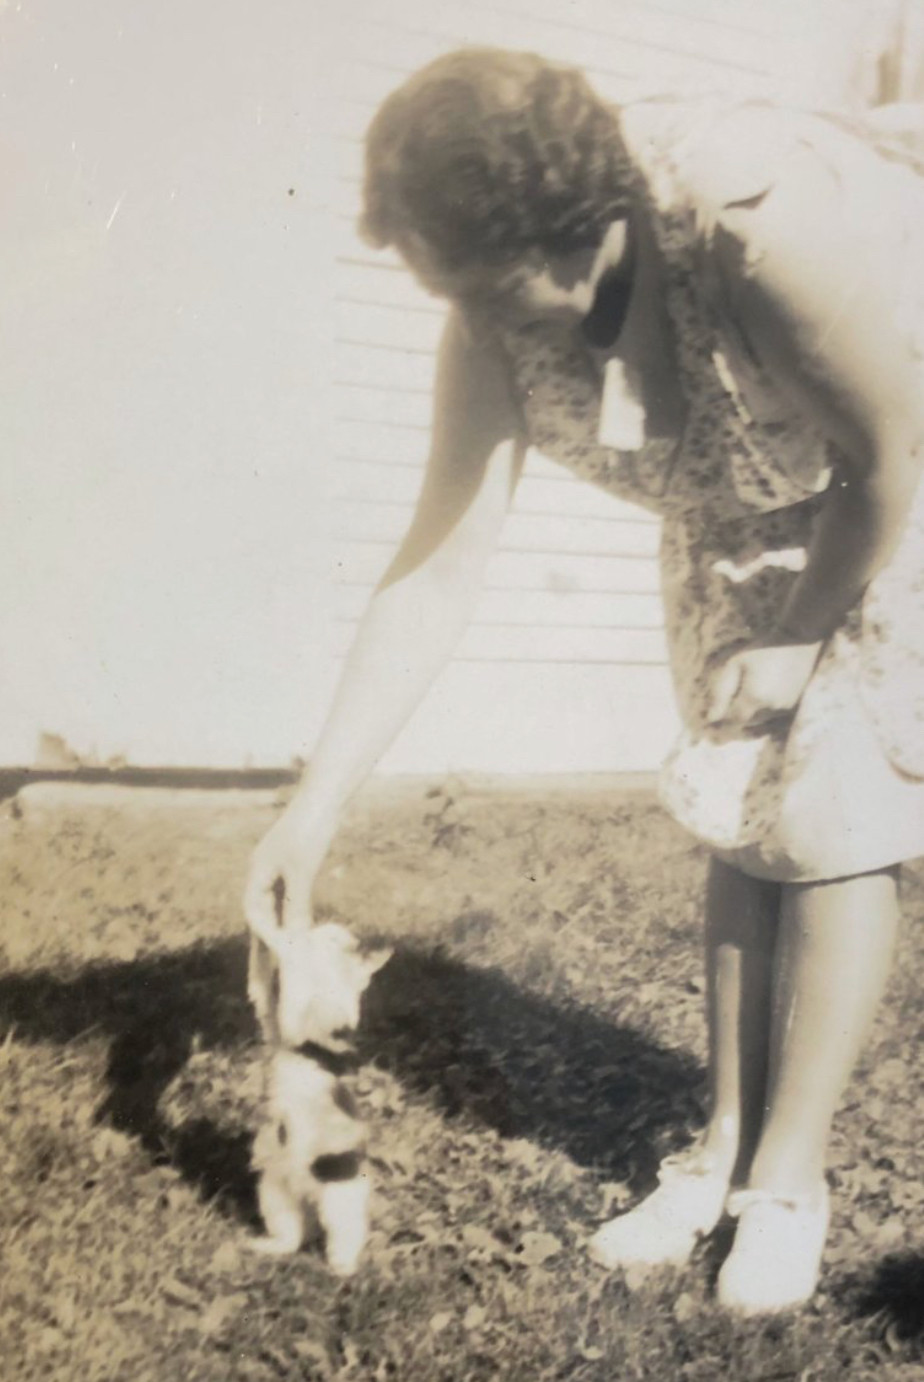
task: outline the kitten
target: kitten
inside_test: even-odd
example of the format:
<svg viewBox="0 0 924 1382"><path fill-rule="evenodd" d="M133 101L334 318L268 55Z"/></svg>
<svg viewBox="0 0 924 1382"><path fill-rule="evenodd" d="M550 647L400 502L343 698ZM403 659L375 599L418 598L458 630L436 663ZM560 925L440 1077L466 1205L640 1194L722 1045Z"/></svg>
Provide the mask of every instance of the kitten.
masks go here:
<svg viewBox="0 0 924 1382"><path fill-rule="evenodd" d="M268 1073L268 1119L254 1140L253 1165L258 1174L258 1203L267 1234L252 1245L259 1251L277 1254L295 1253L303 1244L314 1212L326 1233L326 1258L333 1271L347 1276L356 1270L367 1237L370 1182L365 1155L365 1129L345 1079L357 1064L355 1052L343 1034L357 1025L361 998L373 974L389 959L391 951L377 951L362 957L356 939L343 927L326 923L300 935L297 945L284 945L256 953L264 971L260 994L272 994L276 1002L266 1002L258 1014L265 1037L273 1044ZM282 993L297 994L299 1045L280 1045L281 1034L294 1029L280 1010ZM286 969L297 962L298 972L284 977Z"/></svg>
<svg viewBox="0 0 924 1382"><path fill-rule="evenodd" d="M255 1140L252 1165L259 1172L258 1203L267 1234L253 1245L259 1251L277 1254L295 1253L303 1245L314 1209L326 1236L326 1257L331 1269L344 1276L355 1271L367 1236L370 1183L365 1158L365 1130L351 1095L339 1074L329 1067L319 1046L316 1052L279 1049L270 1058L268 1119Z"/></svg>

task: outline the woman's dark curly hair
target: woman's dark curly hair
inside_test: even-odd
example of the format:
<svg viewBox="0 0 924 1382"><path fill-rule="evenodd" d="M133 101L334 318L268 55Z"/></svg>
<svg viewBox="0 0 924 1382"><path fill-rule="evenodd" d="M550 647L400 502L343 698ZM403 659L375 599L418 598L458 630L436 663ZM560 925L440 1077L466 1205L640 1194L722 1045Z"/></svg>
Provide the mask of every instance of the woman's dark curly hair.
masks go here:
<svg viewBox="0 0 924 1382"><path fill-rule="evenodd" d="M597 96L581 73L532 55L485 48L456 51L429 64L386 99L370 126L366 141L366 169L361 233L373 246L406 249L412 236L420 236L441 265L449 270L476 263L500 263L531 249L560 254L598 244L611 222L625 215L636 179L622 141L616 112Z"/></svg>

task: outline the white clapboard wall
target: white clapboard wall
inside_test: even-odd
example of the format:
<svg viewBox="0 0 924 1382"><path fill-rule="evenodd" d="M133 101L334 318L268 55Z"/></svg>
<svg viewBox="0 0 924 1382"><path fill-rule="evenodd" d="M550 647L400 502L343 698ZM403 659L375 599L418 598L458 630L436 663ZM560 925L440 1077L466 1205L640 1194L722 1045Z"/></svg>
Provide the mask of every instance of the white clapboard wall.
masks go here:
<svg viewBox="0 0 924 1382"><path fill-rule="evenodd" d="M361 188L363 131L379 103L410 71L460 44L490 44L536 51L583 67L603 94L620 101L650 91L708 90L785 96L812 104L842 106L874 100L890 7L851 3L727 0L394 0L387 4L351 0L349 48L339 68L329 126L337 248L334 277L334 468L338 500L335 530L336 652L342 658L375 582L409 521L425 461L435 354L445 308L418 288L393 255L371 252L355 235ZM382 766L388 769L472 769L488 771L643 770L654 768L675 729L657 574L658 523L649 514L579 482L544 457L532 452L474 620L455 659Z"/></svg>
<svg viewBox="0 0 924 1382"><path fill-rule="evenodd" d="M311 755L354 626L411 514L426 452L435 348L444 315L389 255L375 255L356 239L364 129L382 97L423 61L465 42L531 48L582 65L607 96L702 88L782 94L844 107L911 90L921 74L921 0L423 0L264 0L178 0L114 7L110 0L0 5L0 179L5 193L0 221L0 457L4 482L0 532L0 765L74 763L222 767L282 765ZM471 631L382 766L384 770L568 771L653 768L674 730L656 573L657 524L532 455Z"/></svg>

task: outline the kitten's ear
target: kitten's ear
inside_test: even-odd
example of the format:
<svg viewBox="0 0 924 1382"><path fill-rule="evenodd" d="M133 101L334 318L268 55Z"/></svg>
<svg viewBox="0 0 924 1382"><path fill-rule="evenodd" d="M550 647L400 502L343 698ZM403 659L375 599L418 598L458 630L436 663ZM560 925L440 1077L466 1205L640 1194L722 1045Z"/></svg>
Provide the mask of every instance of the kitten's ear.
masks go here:
<svg viewBox="0 0 924 1382"><path fill-rule="evenodd" d="M332 922L323 924L323 935L345 952L357 951L359 947L359 942L356 936L347 928L339 923ZM321 933L322 927L316 928Z"/></svg>
<svg viewBox="0 0 924 1382"><path fill-rule="evenodd" d="M390 947L375 949L363 956L363 962L368 980L390 960L395 951Z"/></svg>

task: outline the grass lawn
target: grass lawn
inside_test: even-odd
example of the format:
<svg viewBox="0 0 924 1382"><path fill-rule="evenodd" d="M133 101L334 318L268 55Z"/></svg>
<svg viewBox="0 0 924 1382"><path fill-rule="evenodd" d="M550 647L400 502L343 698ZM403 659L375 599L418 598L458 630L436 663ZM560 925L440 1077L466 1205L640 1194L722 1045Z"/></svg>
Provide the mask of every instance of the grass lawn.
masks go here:
<svg viewBox="0 0 924 1382"><path fill-rule="evenodd" d="M649 1186L657 1159L687 1142L702 1118L703 1003L699 936L704 857L642 792L486 790L449 785L371 791L352 809L320 883L320 912L397 948L367 994L358 1094L369 1123L375 1175L374 1226L364 1267L350 1284L332 1279L315 1250L278 1262L247 1252L255 1221L248 1141L260 1106L261 1065L244 993L245 947L239 899L249 850L279 808L273 794L36 787L3 804L0 831L3 923L0 962L0 1372L5 1382L222 1382L277 1378L305 1382L621 1382L635 1379L823 1382L846 1378L892 1382L924 1376L924 1139L917 1115L924 1076L920 1053L924 867L907 870L905 933L888 1000L837 1121L831 1159L835 1219L818 1300L798 1317L744 1324L727 1319L709 1303L723 1244L709 1243L685 1272L658 1275L637 1291L587 1261L583 1246L591 1228Z"/></svg>

